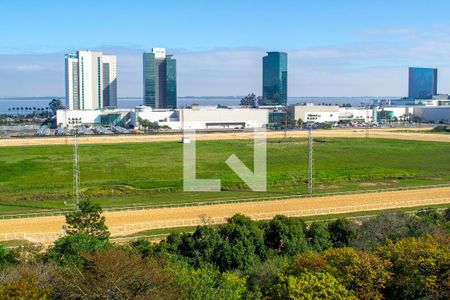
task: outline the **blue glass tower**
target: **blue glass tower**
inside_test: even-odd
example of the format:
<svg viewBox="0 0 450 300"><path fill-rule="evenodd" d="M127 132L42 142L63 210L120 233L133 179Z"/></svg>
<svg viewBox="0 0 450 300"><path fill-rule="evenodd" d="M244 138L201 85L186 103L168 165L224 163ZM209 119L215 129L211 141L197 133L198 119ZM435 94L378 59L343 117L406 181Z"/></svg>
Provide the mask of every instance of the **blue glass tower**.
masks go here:
<svg viewBox="0 0 450 300"><path fill-rule="evenodd" d="M287 70L287 53L283 52L267 52L267 55L263 57L263 101L262 105L287 105L287 81L288 77Z"/></svg>
<svg viewBox="0 0 450 300"><path fill-rule="evenodd" d="M144 105L154 108L177 108L177 94L176 71L176 59L174 59L172 55L166 55L166 52L164 48L153 48L151 52L143 54L143 91Z"/></svg>
<svg viewBox="0 0 450 300"><path fill-rule="evenodd" d="M413 99L431 99L435 95L437 95L437 79L438 73L437 69L433 68L421 68L409 67L409 83L408 98Z"/></svg>
<svg viewBox="0 0 450 300"><path fill-rule="evenodd" d="M166 108L170 108L174 109L177 108L177 93L176 70L176 59L173 58L172 55L167 55L166 58L166 96L165 94L166 98L165 104Z"/></svg>

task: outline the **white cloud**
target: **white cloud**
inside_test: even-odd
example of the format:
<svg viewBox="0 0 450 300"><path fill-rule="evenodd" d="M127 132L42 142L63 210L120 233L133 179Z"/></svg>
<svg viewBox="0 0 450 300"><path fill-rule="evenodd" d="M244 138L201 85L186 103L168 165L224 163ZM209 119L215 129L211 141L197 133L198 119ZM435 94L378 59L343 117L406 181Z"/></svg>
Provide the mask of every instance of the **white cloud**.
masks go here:
<svg viewBox="0 0 450 300"><path fill-rule="evenodd" d="M32 65L19 65L15 66L15 70L18 72L34 72L41 71L45 70L45 67L40 65L34 64Z"/></svg>
<svg viewBox="0 0 450 300"><path fill-rule="evenodd" d="M394 37L401 38L409 40L413 40L418 38L419 37L419 33L417 29L413 28L403 27L388 27L384 28L377 28L366 30L360 33L362 36L373 37Z"/></svg>
<svg viewBox="0 0 450 300"><path fill-rule="evenodd" d="M400 39L411 32L422 38L406 43L380 42L365 42L336 46L289 50L289 96L402 96L407 94L407 66L427 66L439 68L439 92L443 93L450 92L450 30L437 39L432 31L427 35L406 29L393 29L370 33L398 35ZM180 96L193 95L197 96L242 95L252 92L261 94L262 59L267 49L251 48L240 48L230 49L222 48L217 49L191 51L180 49L169 49L169 53L174 54L177 60L178 90ZM52 53L50 54L0 55L0 96L31 96L64 95L64 53ZM118 58L118 91L120 96L140 96L142 92L142 53L145 49L121 47L106 46L98 49L108 54L116 54Z"/></svg>

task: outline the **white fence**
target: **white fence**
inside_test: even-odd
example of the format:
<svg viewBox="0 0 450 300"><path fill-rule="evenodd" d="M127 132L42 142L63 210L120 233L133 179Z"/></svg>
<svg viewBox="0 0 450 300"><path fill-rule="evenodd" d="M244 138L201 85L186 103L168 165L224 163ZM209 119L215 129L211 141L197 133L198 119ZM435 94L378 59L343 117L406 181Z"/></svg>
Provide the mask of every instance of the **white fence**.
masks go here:
<svg viewBox="0 0 450 300"><path fill-rule="evenodd" d="M102 209L105 212L128 211L167 208L202 206L212 205L231 204L250 202L262 202L278 200L285 200L301 198L315 198L344 195L352 195L372 193L377 193L425 189L450 187L450 183L443 184L429 185L423 186L401 187L392 188L376 189L360 190L340 192L321 193L312 195L308 194L292 194L281 196L270 196L250 198L230 199L193 202L166 204L155 204L130 206L108 207ZM0 215L0 219L29 218L51 216L61 216L73 211L73 210L56 210L52 211L48 211L31 213L15 214L8 214Z"/></svg>
<svg viewBox="0 0 450 300"><path fill-rule="evenodd" d="M336 207L299 210L281 211L262 213L245 214L254 220L265 220L270 219L277 215L283 215L291 217L299 217L325 215L330 215L354 212L358 212L380 210L407 207L421 206L429 204L435 205L438 204L445 204L450 202L450 197L444 197L440 198L432 198L408 201L392 201L383 203L360 205L355 205ZM177 220L150 222L141 223L110 227L110 231L116 235L122 235L135 233L141 231L156 229L172 228L179 227L187 227L201 225L209 225L225 223L230 216L212 217L204 216L200 216L196 218Z"/></svg>
<svg viewBox="0 0 450 300"><path fill-rule="evenodd" d="M374 204L354 205L335 207L282 211L276 211L272 212L247 214L252 220L267 220L272 218L277 215L284 215L290 217L300 217L326 215L333 215L345 213L372 211L419 206L445 204L450 203L450 195L449 197L431 198L407 201L392 201ZM112 236L121 236L128 235L143 231L159 229L182 227L189 227L201 225L225 224L230 216L211 217L202 215L195 218L161 221L147 222L131 224L127 224L109 227ZM37 242L50 245L53 241L62 236L62 232L40 232L38 233L4 233L0 234L0 241L15 240L28 240L33 242Z"/></svg>

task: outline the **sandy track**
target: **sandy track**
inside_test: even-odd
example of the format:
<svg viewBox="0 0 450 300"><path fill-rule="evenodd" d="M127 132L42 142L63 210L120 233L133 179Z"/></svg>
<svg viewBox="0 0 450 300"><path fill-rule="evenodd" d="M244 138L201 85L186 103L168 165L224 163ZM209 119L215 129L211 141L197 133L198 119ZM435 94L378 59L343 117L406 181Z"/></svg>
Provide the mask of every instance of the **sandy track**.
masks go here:
<svg viewBox="0 0 450 300"><path fill-rule="evenodd" d="M83 136L78 138L79 144L103 144L126 143L161 142L168 141L181 141L182 134L168 135L162 135L133 135L111 136ZM444 142L450 142L450 135L440 134L436 134L399 132L399 128L393 129L369 129L369 138L385 138L394 139L417 140ZM45 137L41 138L22 138L0 139L0 147L15 146L50 145L59 145L72 144L72 137ZM357 138L362 138L366 137L366 129L337 129L333 130L314 130L314 137L334 137ZM253 133L249 132L238 132L236 133L225 133L197 134L197 140L222 140L245 139L253 138ZM308 133L304 130L285 131L267 132L267 138L298 137L306 138ZM425 130L430 128L421 128L413 130Z"/></svg>
<svg viewBox="0 0 450 300"><path fill-rule="evenodd" d="M223 223L227 217L240 213L250 216L254 219L269 219L278 214L283 214L291 216L300 216L374 210L437 204L450 203L450 187L402 191L395 191L323 197L305 198L259 202L190 207L168 208L115 212L108 212L104 213L108 225L113 236L125 235L144 230L151 229L197 225L202 224L207 220L211 223ZM49 243L59 236L64 220L64 216L54 216L50 217L36 217L32 218L0 220L0 240L5 239L24 238L36 242Z"/></svg>

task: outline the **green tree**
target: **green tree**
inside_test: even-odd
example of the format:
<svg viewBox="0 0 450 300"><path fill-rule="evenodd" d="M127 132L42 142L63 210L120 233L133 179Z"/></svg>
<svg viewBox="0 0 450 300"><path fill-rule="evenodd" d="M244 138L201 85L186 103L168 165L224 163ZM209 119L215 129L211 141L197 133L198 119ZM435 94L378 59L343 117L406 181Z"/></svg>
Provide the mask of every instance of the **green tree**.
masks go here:
<svg viewBox="0 0 450 300"><path fill-rule="evenodd" d="M218 247L214 254L214 261L221 271L224 271L238 269L245 271L249 270L251 267L265 258L265 252L263 232L254 221L243 215L237 214L228 220L227 224L222 225L218 227L218 232L222 238L222 242Z"/></svg>
<svg viewBox="0 0 450 300"><path fill-rule="evenodd" d="M85 263L85 259L81 256L87 253L95 253L111 247L108 241L90 235L84 232L80 232L72 235L65 236L55 241L53 246L48 251L46 257L48 261L54 262L60 265L67 265L74 264L76 265Z"/></svg>
<svg viewBox="0 0 450 300"><path fill-rule="evenodd" d="M202 268L194 269L187 267L176 265L173 271L176 275L176 284L181 287L182 287L185 292L185 299L200 300L204 300L227 299L231 300L238 299L242 299L247 290L245 284L245 278L237 276L231 273L227 272L222 273L212 268Z"/></svg>
<svg viewBox="0 0 450 300"><path fill-rule="evenodd" d="M144 239L144 238L140 238L130 243L129 245L132 251L140 254L143 258L147 258L152 256L154 253L154 248L151 243Z"/></svg>
<svg viewBox="0 0 450 300"><path fill-rule="evenodd" d="M265 258L265 252L263 235L263 231L252 220L245 216L238 214L229 219L227 223L217 227L204 226L200 226L191 234L183 234L179 237L174 236L169 238L162 247L170 252L174 252L186 258L192 267L202 267L211 264L217 267L222 271L227 271L236 269L247 270L260 261Z"/></svg>
<svg viewBox="0 0 450 300"><path fill-rule="evenodd" d="M352 239L354 239L356 233L356 229L354 223L346 219L338 219L328 224L328 230L330 234L330 239L333 244L333 247L337 248L348 247Z"/></svg>
<svg viewBox="0 0 450 300"><path fill-rule="evenodd" d="M0 268L1 268L10 264L14 262L14 260L9 250L7 249L2 245L0 245Z"/></svg>
<svg viewBox="0 0 450 300"><path fill-rule="evenodd" d="M421 219L424 222L429 223L427 224L437 225L444 221L443 219L443 215L439 213L436 209L432 208L425 208L427 209L422 209L418 211L415 215Z"/></svg>
<svg viewBox="0 0 450 300"><path fill-rule="evenodd" d="M411 121L411 122L416 123L417 123L421 124L422 122L422 118L418 116L414 116L416 115L412 116Z"/></svg>
<svg viewBox="0 0 450 300"><path fill-rule="evenodd" d="M446 222L450 222L450 208L446 208L448 209L445 209L443 213L443 217L445 221Z"/></svg>
<svg viewBox="0 0 450 300"><path fill-rule="evenodd" d="M383 295L382 292L391 277L389 270L391 265L388 261L377 256L364 251L357 251L351 248L340 248L336 249L329 249L321 253L306 253L296 258L288 268L286 272L291 275L296 275L300 274L306 270L316 272L328 272L340 281L347 289L352 291L360 299L381 299Z"/></svg>
<svg viewBox="0 0 450 300"><path fill-rule="evenodd" d="M52 99L49 104L49 107L52 112L52 115L56 115L56 111L62 109L66 108L65 107L60 99Z"/></svg>
<svg viewBox="0 0 450 300"><path fill-rule="evenodd" d="M392 280L390 280L386 290L386 296L391 299L417 299L421 298L440 299L450 299L450 278L449 274L450 266L450 234L436 234L432 236L427 236L420 238L409 238L403 239L397 242L390 241L385 245L380 247L376 252L382 257L390 261L392 264L391 270L393 274Z"/></svg>
<svg viewBox="0 0 450 300"><path fill-rule="evenodd" d="M179 242L174 240L178 244L177 249L177 253L187 258L192 266L197 267L203 266L209 264L214 263L216 258L216 253L223 244L224 242L215 228L207 226L198 226L193 234L186 234L182 235Z"/></svg>
<svg viewBox="0 0 450 300"><path fill-rule="evenodd" d="M101 216L102 212L101 207L97 204L95 204L88 200L84 200L79 203L77 210L66 215L67 230L66 231L68 235L83 233L102 239L107 240L109 236L108 229L106 225L104 216Z"/></svg>
<svg viewBox="0 0 450 300"><path fill-rule="evenodd" d="M356 299L353 294L349 291L334 277L330 273L304 271L296 276L281 274L276 277L274 283L266 293L268 299L279 300L284 300L289 299L293 300L308 299Z"/></svg>
<svg viewBox="0 0 450 300"><path fill-rule="evenodd" d="M279 254L284 254L293 255L299 252L304 252L308 250L308 243L305 235L306 225L301 219L295 218L289 218L285 216L279 215L273 218L265 229L264 235L265 245Z"/></svg>
<svg viewBox="0 0 450 300"><path fill-rule="evenodd" d="M262 298L262 291L267 290L273 281L276 275L282 272L283 269L287 267L289 259L287 256L274 256L259 264L256 264L248 273L247 280L247 284L249 292L252 296L251 299L258 299Z"/></svg>
<svg viewBox="0 0 450 300"><path fill-rule="evenodd" d="M258 100L255 94L254 93L250 93L252 94L249 94L240 100L240 105L243 106L249 106L253 107L256 106Z"/></svg>
<svg viewBox="0 0 450 300"><path fill-rule="evenodd" d="M149 129L159 129L159 125L158 127L155 123L149 121L149 120L139 117L138 120L139 125L146 130Z"/></svg>
<svg viewBox="0 0 450 300"><path fill-rule="evenodd" d="M313 222L309 227L307 231L307 236L310 246L312 250L320 252L332 247L332 243L331 241L329 232L325 223L323 222Z"/></svg>

